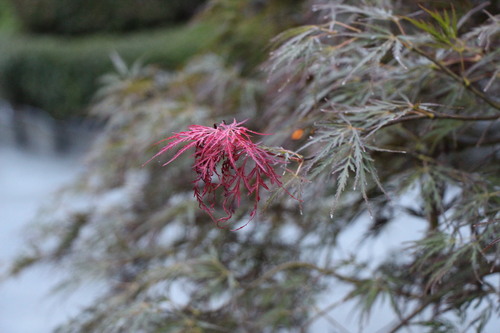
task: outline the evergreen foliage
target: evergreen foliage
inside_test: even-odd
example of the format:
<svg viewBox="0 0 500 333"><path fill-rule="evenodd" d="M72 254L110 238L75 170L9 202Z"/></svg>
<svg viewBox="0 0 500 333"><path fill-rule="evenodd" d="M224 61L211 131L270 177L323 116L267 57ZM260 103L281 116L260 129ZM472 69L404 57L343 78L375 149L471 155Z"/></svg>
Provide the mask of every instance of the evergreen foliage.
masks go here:
<svg viewBox="0 0 500 333"><path fill-rule="evenodd" d="M396 332L411 326L422 332L485 331L485 325L500 314L498 281L500 274L500 152L499 121L500 16L484 3L471 8L466 0L453 7L435 8L388 0L315 0L303 19L309 23L284 31L272 40L274 49L264 65L264 75L242 75L241 66L226 63L223 58L213 54L193 58L181 71L169 72L136 64L129 69L121 59L115 58L118 74L106 76L94 112L107 120L107 126L90 153L86 171L75 185L62 192L31 233L32 251L12 266L13 274L40 261L71 267L73 284L97 278L107 283L108 291L58 332L307 332L321 318L340 331L330 311L354 300L362 323L385 300L394 312L395 323L385 323L385 332ZM186 156L164 154L141 168L159 149L151 144L180 131L191 125L212 126L226 119L249 120L245 125L252 130L271 134L263 142L271 152L280 152L290 161L279 180L286 191L277 186L269 193L266 208L240 231L218 229L192 196L192 164ZM363 247L393 227L413 223L423 227L410 243L401 243L382 258L363 257ZM370 224L346 256L338 251L338 241L344 232L368 219ZM321 296L334 295L338 285L348 286L351 291L327 304L318 302ZM236 210L231 218L237 225L248 220L253 202L247 211ZM174 157L176 164L160 167ZM194 158L202 158L200 150L194 150Z"/></svg>

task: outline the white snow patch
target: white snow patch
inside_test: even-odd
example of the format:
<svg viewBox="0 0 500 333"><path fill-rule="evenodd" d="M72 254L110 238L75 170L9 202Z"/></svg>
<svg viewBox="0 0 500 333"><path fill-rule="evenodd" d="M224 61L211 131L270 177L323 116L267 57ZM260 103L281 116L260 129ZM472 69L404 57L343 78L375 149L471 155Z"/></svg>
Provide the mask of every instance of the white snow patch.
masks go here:
<svg viewBox="0 0 500 333"><path fill-rule="evenodd" d="M79 171L79 160L73 156L64 158L53 155L40 155L24 152L13 148L0 145L0 271L4 271L13 258L20 253L24 247L22 235L25 229L35 218L40 206L51 198L51 194L64 184L74 179ZM32 332L43 333L50 332L57 326L79 312L79 310L97 296L97 289L91 286L82 288L71 294L58 294L53 296L51 291L64 277L64 272L40 267L35 267L26 271L16 278L0 281L0 333L19 333Z"/></svg>

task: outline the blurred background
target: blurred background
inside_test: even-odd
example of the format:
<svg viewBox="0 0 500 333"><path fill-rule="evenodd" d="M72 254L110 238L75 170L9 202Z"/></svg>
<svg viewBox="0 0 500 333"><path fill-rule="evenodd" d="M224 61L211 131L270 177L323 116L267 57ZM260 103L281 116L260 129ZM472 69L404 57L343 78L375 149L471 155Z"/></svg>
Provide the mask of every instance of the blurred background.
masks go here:
<svg viewBox="0 0 500 333"><path fill-rule="evenodd" d="M127 61L143 60L171 70L179 66L208 43L212 32L203 27L188 25L188 21L204 4L204 0L123 0L116 7L116 1L0 0L0 249L0 268L3 272L23 250L24 234L36 220L42 206L49 204L58 189L71 183L83 169L84 157L95 136L102 130L102 123L89 115L88 108L100 84L98 78L114 69L110 56L114 51ZM0 284L0 333L50 332L95 299L99 287L92 284L70 293L52 293L64 279L64 269L37 267Z"/></svg>

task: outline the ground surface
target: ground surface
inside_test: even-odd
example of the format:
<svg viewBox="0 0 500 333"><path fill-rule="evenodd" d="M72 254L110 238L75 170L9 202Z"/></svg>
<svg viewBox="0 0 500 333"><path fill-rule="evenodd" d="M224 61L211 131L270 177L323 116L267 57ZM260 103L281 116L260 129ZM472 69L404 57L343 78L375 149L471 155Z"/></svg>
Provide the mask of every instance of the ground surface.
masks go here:
<svg viewBox="0 0 500 333"><path fill-rule="evenodd" d="M0 144L0 270L4 269L9 261L24 248L22 235L30 223L34 222L37 211L42 204L50 199L50 194L64 184L69 182L76 176L79 169L79 157L75 155L62 157L46 153L42 155L32 152L23 151L9 146L4 146ZM57 294L53 296L49 296L53 287L62 276L62 272L46 267L37 267L27 271L16 278L3 281L0 285L0 333L47 333L75 313L96 295L96 291L92 288L81 289L71 294Z"/></svg>
<svg viewBox="0 0 500 333"><path fill-rule="evenodd" d="M4 144L0 142L0 272L23 248L23 234L35 220L36 214L40 207L51 198L50 194L76 177L81 168L82 154L61 156L46 152L42 154L20 150ZM64 273L53 268L43 267L36 267L25 272L18 277L0 282L0 333L48 333L76 313L99 293L97 286L88 286L70 294L66 293L52 294L52 289L62 277ZM405 217L375 241L360 241L360 237L366 230L370 222L368 218L342 234L339 241L339 247L334 257L342 258L354 251L371 260L375 263L384 256L388 248L396 248L403 242L418 238L418 233L422 232L424 225ZM354 314L357 305L353 303L341 306L330 312L330 316L316 322L311 328L311 332L339 332L343 333L366 332L387 332L394 317L388 310L389 306L387 300L384 304L380 304L371 316L371 320L360 328L358 319ZM335 292L322 296L317 310L326 308L350 291L345 286L337 285L332 288ZM486 332L499 332L496 328L500 327L500 318L489 322ZM250 225L244 233L258 226Z"/></svg>

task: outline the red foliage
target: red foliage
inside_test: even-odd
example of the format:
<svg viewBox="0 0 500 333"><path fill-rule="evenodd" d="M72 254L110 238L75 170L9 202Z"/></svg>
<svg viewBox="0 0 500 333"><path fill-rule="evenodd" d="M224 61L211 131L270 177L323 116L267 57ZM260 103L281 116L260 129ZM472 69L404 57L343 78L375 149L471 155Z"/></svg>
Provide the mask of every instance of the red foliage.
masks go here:
<svg viewBox="0 0 500 333"><path fill-rule="evenodd" d="M266 135L261 133L255 132L241 126L244 122L234 122L230 124L222 123L217 126L209 127L198 125L190 125L188 131L176 133L172 136L161 141L173 140L161 149L152 159L181 144L186 143L164 166L169 164L190 148L195 148L193 170L198 174L194 182L194 194L199 203L200 208L206 211L219 227L230 219L235 211L240 205L242 191L246 191L248 196L253 198L254 206L250 214L250 220L255 216L260 196L259 192L261 188L269 189L265 182L264 178L268 179L271 184L282 186L279 177L273 169L273 165L285 162L262 148L250 140L251 134ZM223 198L221 206L227 216L218 218L214 216L218 201L217 196L220 192Z"/></svg>

